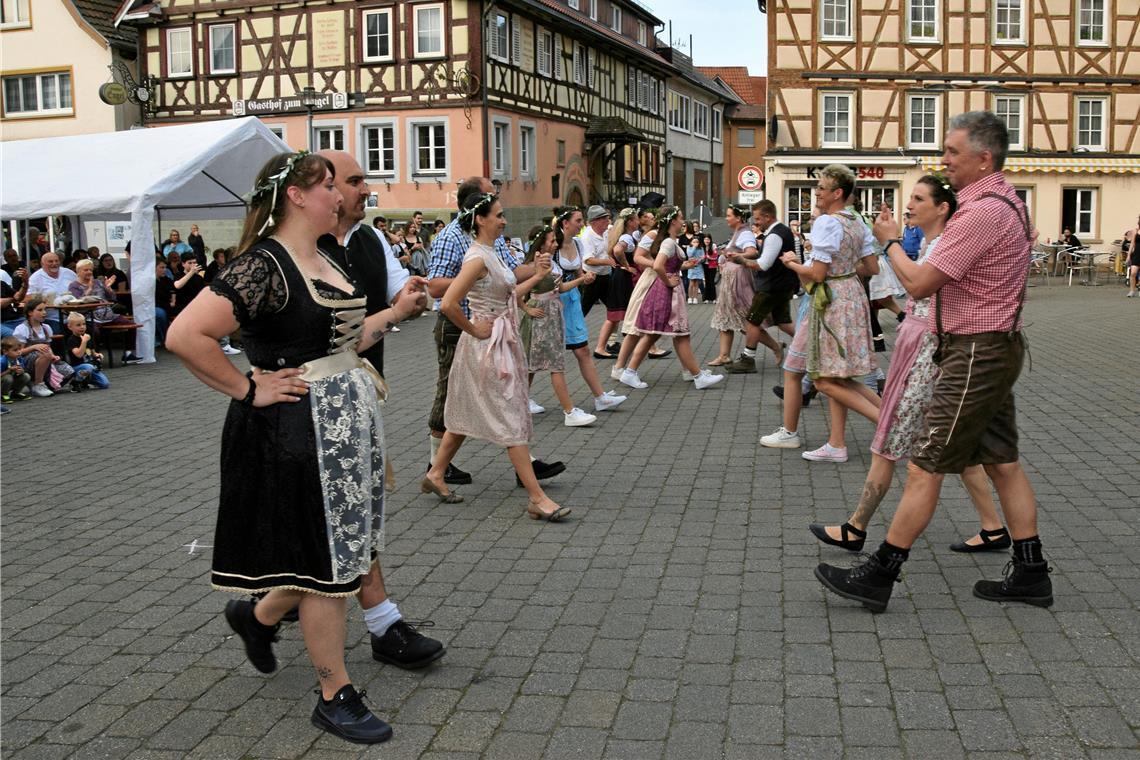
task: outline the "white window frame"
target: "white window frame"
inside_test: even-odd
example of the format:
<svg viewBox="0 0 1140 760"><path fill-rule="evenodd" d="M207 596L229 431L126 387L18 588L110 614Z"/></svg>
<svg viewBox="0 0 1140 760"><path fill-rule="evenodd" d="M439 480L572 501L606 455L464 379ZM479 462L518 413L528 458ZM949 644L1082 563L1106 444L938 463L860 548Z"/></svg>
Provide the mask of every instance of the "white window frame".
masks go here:
<svg viewBox="0 0 1140 760"><path fill-rule="evenodd" d="M1069 191L1077 193L1076 202L1076 215L1073 222L1073 233L1079 237L1083 236L1095 239L1099 237L1095 229L1097 223L1098 187L1062 187L1062 205L1064 200L1064 194ZM1081 198L1086 195L1089 199L1089 206L1087 210L1082 211L1082 205ZM1087 225L1082 224L1082 216L1087 216Z"/></svg>
<svg viewBox="0 0 1140 760"><path fill-rule="evenodd" d="M207 26L207 30L209 53L209 69L211 75L237 74L237 62L239 51L237 41L237 26L235 22L211 24ZM228 28L231 33L231 44L232 66L228 68L215 68L215 51L214 36L215 32L223 28Z"/></svg>
<svg viewBox="0 0 1140 760"><path fill-rule="evenodd" d="M622 8L615 3L611 5L611 13L610 28L614 31L620 34L622 32L623 22L624 21Z"/></svg>
<svg viewBox="0 0 1140 760"><path fill-rule="evenodd" d="M1011 135L1009 151L1026 151L1026 115L1027 99L1025 95L1003 93L994 95L993 111L997 116L1005 121ZM1001 107L1003 101L1013 102L1017 103L1017 125L1011 129L1009 123L1010 110Z"/></svg>
<svg viewBox="0 0 1140 760"><path fill-rule="evenodd" d="M1015 192L1022 200L1032 220L1036 217L1033 203L1035 196L1035 186L1022 186L1014 185Z"/></svg>
<svg viewBox="0 0 1140 760"><path fill-rule="evenodd" d="M1084 148L1090 151L1103 152L1107 150L1108 144L1108 131L1111 125L1109 114L1109 98L1105 96L1076 96L1074 106L1074 148ZM1099 132L1100 138L1098 142L1082 141L1081 110L1082 104L1091 104L1096 103L1100 105L1100 112L1098 116L1100 121L1100 127ZM1089 119L1094 118L1090 112Z"/></svg>
<svg viewBox="0 0 1140 760"><path fill-rule="evenodd" d="M0 10L0 28L5 30L31 27L31 19L30 0L2 0L2 10Z"/></svg>
<svg viewBox="0 0 1140 760"><path fill-rule="evenodd" d="M926 93L908 94L907 101L907 118L906 133L908 147L912 149L931 149L935 150L940 147L941 103L941 98L937 95ZM917 101L922 101L924 105L922 117L925 122L919 127L923 132L925 138L927 131L932 129L932 135L930 140L914 140L914 131L916 127L914 107ZM929 114L926 112L925 105L929 102L933 102L933 125L926 125L925 120Z"/></svg>
<svg viewBox="0 0 1140 760"><path fill-rule="evenodd" d="M692 111L692 100L689 96L670 89L667 93L667 113L668 125L671 130L686 133L691 133L692 125L691 115Z"/></svg>
<svg viewBox="0 0 1140 760"><path fill-rule="evenodd" d="M357 145L358 159L365 172L365 176L382 178L388 181L393 181L397 179L399 172L399 145L398 124L396 118L370 118L358 122L358 141ZM371 130L379 130L381 142L379 148L381 169L372 169L369 164L369 157L370 147L367 133ZM390 130L392 138L392 164L391 169L383 168L383 162L385 149L382 142L383 130Z"/></svg>
<svg viewBox="0 0 1140 760"><path fill-rule="evenodd" d="M337 150L341 151L346 150L348 144L347 135L348 122L341 120L322 120L313 124L312 143L314 147L314 151L327 150ZM341 144L338 148L334 143L327 146L321 145L319 134L324 133L333 133L334 131L340 135Z"/></svg>
<svg viewBox="0 0 1140 760"><path fill-rule="evenodd" d="M393 17L391 8L380 8L363 10L361 17L361 42L362 60L366 62L389 62L394 60L394 53L396 40L393 31ZM381 16L385 16L387 20L388 55L368 55L368 20L370 16Z"/></svg>
<svg viewBox="0 0 1140 760"><path fill-rule="evenodd" d="M446 18L443 2L434 4L415 5L411 7L413 18L413 57L418 58L440 58L446 55L446 45L445 40L447 35L444 27ZM435 51L426 51L420 48L420 13L432 10L438 11L439 17L439 49Z"/></svg>
<svg viewBox="0 0 1140 760"><path fill-rule="evenodd" d="M812 210L815 204L814 195L814 186L807 184L789 184L785 185L783 207L785 211L784 223L789 224L793 221L799 221L802 229L810 225L812 218ZM808 200L808 208L803 210L803 201L805 193ZM796 202L793 204L793 196Z"/></svg>
<svg viewBox="0 0 1140 760"><path fill-rule="evenodd" d="M1111 0L1078 0L1076 4L1076 23L1074 24L1075 44L1081 47L1104 47L1109 45L1109 31L1112 23ZM1101 5L1100 12L1100 38L1084 40L1080 37L1083 24L1083 18L1086 12L1085 6L1090 5L1098 1ZM1089 7L1087 11L1090 15L1098 12L1093 8Z"/></svg>
<svg viewBox="0 0 1140 760"><path fill-rule="evenodd" d="M510 63L510 44L511 30L510 19L507 13L500 11L495 11L490 14L488 19L487 50L487 56L502 63Z"/></svg>
<svg viewBox="0 0 1140 760"><path fill-rule="evenodd" d="M589 77L589 53L585 44L575 40L573 43L573 68L572 77L575 84L587 86Z"/></svg>
<svg viewBox="0 0 1140 760"><path fill-rule="evenodd" d="M598 0L589 0L589 17L593 20L598 21Z"/></svg>
<svg viewBox="0 0 1140 760"><path fill-rule="evenodd" d="M819 123L819 143L822 148L844 148L849 149L854 147L854 134L856 126L856 120L854 111L855 101L854 93L850 92L830 91L825 90L820 92L819 109L820 116ZM826 140L827 128L826 120L827 114L826 106L829 98L846 99L847 103L847 140ZM835 129L839 129L838 120Z"/></svg>
<svg viewBox="0 0 1140 760"><path fill-rule="evenodd" d="M647 34L647 26L645 22L639 19L638 24L638 43L643 46L647 46L648 35Z"/></svg>
<svg viewBox="0 0 1140 760"><path fill-rule="evenodd" d="M519 148L518 175L519 180L535 181L537 177L537 128L535 122L519 121Z"/></svg>
<svg viewBox="0 0 1140 760"><path fill-rule="evenodd" d="M194 64L193 31L192 27L185 26L166 29L166 58L167 78L188 78L194 76ZM187 47L185 54L188 59L189 68L185 71L175 71L172 58L174 51L172 37L181 37L185 36Z"/></svg>
<svg viewBox="0 0 1140 760"><path fill-rule="evenodd" d="M854 41L852 0L820 0L820 39L826 41ZM839 19L834 19L835 27L831 33L827 33L827 12L829 8L843 11L845 15L843 19L844 27L841 31L838 27Z"/></svg>
<svg viewBox="0 0 1140 760"><path fill-rule="evenodd" d="M264 126L265 126L282 140L287 142L287 125L284 123L277 123L263 122Z"/></svg>
<svg viewBox="0 0 1140 760"><path fill-rule="evenodd" d="M906 22L907 38L909 42L922 43L937 43L940 39L940 0L908 0ZM933 33L930 35L914 34L916 20L915 15L916 11L924 11L933 8ZM921 24L927 23L925 18L916 21Z"/></svg>
<svg viewBox="0 0 1140 760"><path fill-rule="evenodd" d="M719 108L712 108L711 125L712 142L722 142L722 128L723 110Z"/></svg>
<svg viewBox="0 0 1140 760"><path fill-rule="evenodd" d="M991 33L993 45L1026 45L1027 16L1026 11L1026 0L993 0L992 13L993 22ZM1017 4L1018 17L1016 22L1018 26L1018 36L1005 39L999 38L999 11L1005 6L1011 6ZM1012 11L1011 7L1005 10Z"/></svg>
<svg viewBox="0 0 1140 760"><path fill-rule="evenodd" d="M513 162L512 149L512 121L508 118L496 116L491 117L491 134L492 138L491 151L491 164L492 178L507 180L511 179Z"/></svg>
<svg viewBox="0 0 1140 760"><path fill-rule="evenodd" d="M709 135L709 129L710 107L706 104L697 100L692 100L692 134L695 136L708 139Z"/></svg>
<svg viewBox="0 0 1140 760"><path fill-rule="evenodd" d="M448 180L450 176L452 163L450 159L451 144L450 137L450 123L447 117L425 118L409 119L407 123L408 135L408 146L409 176L413 179ZM445 166L441 168L437 167L421 170L418 166L420 147L418 140L418 131L420 127L439 127L443 126L444 146L444 156ZM432 145L432 160L434 163L434 151L439 147Z"/></svg>
<svg viewBox="0 0 1140 760"><path fill-rule="evenodd" d="M576 10L580 10L580 4L579 0L568 0L568 4L570 8Z"/></svg>
<svg viewBox="0 0 1140 760"><path fill-rule="evenodd" d="M3 115L5 119L37 118L55 116L74 115L75 97L72 70L60 70L22 73L3 76L0 85L3 101ZM22 80L34 77L36 102L34 109L11 111L7 97L7 81L15 79ZM55 78L54 88L57 105L53 108L44 108L44 81L49 78ZM65 107L59 105L62 77L66 77L69 105ZM21 105L23 105L23 85L21 81Z"/></svg>
<svg viewBox="0 0 1140 760"><path fill-rule="evenodd" d="M535 51L536 59L536 69L540 76L553 77L554 69L554 34L548 30L538 27L536 35Z"/></svg>

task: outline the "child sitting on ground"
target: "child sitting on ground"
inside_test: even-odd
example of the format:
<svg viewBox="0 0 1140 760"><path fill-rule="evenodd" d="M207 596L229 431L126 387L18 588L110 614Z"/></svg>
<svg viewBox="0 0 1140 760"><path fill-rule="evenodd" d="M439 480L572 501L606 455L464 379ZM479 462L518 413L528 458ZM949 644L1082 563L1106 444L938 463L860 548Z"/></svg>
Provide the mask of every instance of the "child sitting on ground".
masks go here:
<svg viewBox="0 0 1140 760"><path fill-rule="evenodd" d="M109 379L101 371L103 354L94 350L92 336L87 333L86 319L80 314L72 312L67 319L67 326L70 333L65 340L66 358L75 370L71 383L71 392L79 392L88 387L107 389L110 384Z"/></svg>
<svg viewBox="0 0 1140 760"><path fill-rule="evenodd" d="M20 351L23 345L21 341L14 337L5 337L0 342L0 380L2 380L2 396L4 402L27 399L30 395L27 390L31 382L28 374L20 363Z"/></svg>

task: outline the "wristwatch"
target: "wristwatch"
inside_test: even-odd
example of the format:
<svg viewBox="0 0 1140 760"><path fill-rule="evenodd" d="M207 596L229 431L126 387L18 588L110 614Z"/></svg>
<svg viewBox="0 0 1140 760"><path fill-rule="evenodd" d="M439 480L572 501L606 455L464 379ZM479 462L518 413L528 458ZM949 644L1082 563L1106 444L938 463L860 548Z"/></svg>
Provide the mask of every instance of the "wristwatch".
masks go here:
<svg viewBox="0 0 1140 760"><path fill-rule="evenodd" d="M889 239L886 243L883 248L884 253L887 253L891 245L898 244L901 248L902 244L902 239Z"/></svg>

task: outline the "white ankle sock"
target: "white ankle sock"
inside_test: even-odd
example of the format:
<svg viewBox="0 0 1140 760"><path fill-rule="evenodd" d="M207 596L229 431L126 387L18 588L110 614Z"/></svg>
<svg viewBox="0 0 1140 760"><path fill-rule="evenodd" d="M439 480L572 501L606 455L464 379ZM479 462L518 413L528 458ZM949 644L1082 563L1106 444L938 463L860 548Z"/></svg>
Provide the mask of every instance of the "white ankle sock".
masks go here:
<svg viewBox="0 0 1140 760"><path fill-rule="evenodd" d="M755 358L756 354L756 349L745 346L742 350L742 356L750 358Z"/></svg>
<svg viewBox="0 0 1140 760"><path fill-rule="evenodd" d="M441 439L433 435L429 435L430 445L430 455L429 464L434 466L436 457L441 441Z"/></svg>
<svg viewBox="0 0 1140 760"><path fill-rule="evenodd" d="M403 618L396 604L389 599L386 600L375 606L364 611L365 621L369 632L377 636L383 636L394 623Z"/></svg>

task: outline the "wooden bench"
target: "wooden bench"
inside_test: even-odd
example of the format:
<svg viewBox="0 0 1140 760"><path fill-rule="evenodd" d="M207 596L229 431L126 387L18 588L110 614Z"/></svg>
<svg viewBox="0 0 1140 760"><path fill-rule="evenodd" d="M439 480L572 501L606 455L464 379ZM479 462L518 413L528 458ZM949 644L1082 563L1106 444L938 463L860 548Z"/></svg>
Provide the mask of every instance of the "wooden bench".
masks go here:
<svg viewBox="0 0 1140 760"><path fill-rule="evenodd" d="M128 343L129 335L143 326L139 324L130 322L128 323L113 323L97 325L96 330L100 338L106 336L105 346L107 355L108 365L110 368L114 368L114 351L111 338L114 334L119 333L123 334L123 350L125 354L128 350ZM134 351L133 345L129 350Z"/></svg>

